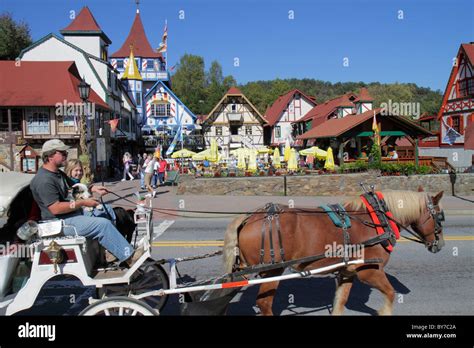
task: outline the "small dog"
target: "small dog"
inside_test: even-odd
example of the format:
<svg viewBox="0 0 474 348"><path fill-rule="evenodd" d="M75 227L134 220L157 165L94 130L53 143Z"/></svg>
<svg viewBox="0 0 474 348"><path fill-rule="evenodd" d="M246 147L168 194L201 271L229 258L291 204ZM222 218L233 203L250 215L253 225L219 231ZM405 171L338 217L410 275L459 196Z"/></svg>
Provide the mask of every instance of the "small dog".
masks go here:
<svg viewBox="0 0 474 348"><path fill-rule="evenodd" d="M88 199L93 197L91 193L89 191L87 186L83 184L79 183L78 183L72 186L72 195L74 199L75 200ZM99 210L103 210L104 208L102 204L97 205L99 206L94 207ZM89 207L83 207L84 210L92 211L95 208Z"/></svg>

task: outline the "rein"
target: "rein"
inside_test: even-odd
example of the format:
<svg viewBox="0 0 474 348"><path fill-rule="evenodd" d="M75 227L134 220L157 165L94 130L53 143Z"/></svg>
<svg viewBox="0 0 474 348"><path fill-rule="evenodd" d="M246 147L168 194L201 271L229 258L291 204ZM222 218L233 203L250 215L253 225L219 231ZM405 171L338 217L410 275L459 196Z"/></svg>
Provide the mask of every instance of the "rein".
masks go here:
<svg viewBox="0 0 474 348"><path fill-rule="evenodd" d="M170 212L190 213L211 214L234 215L239 215L246 214L244 215L257 214L267 214L266 210L260 211L234 212L214 211L215 212L209 211L181 210L161 208L152 208L153 211L173 216L177 216L184 217L180 215L169 213ZM401 237L417 243L424 244L425 242L423 238L417 233L411 230L392 217L386 215L384 211L380 209L375 209L385 215L386 218L396 223L398 227L406 231L415 238L404 236ZM348 211L346 209L346 215L351 219L359 222L369 227L375 228L376 227L385 227L359 218L354 215L364 215L368 213L366 212L358 210ZM310 214L322 214L326 215L326 211L319 211L299 209L300 212ZM137 203L123 196L118 195L114 192L110 191L108 192L119 198L134 205ZM103 204L103 200L101 196L101 200ZM259 211L262 208L258 208ZM204 218L208 219L210 218L206 217ZM437 221L436 217L434 221ZM425 222L428 221L429 217Z"/></svg>

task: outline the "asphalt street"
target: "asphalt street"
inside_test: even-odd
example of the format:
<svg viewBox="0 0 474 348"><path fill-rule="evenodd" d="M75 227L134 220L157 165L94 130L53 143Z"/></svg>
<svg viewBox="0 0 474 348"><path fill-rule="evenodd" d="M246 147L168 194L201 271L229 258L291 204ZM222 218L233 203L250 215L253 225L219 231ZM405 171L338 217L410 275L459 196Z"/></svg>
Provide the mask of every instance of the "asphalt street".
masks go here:
<svg viewBox="0 0 474 348"><path fill-rule="evenodd" d="M474 313L473 279L474 251L474 216L447 216L443 228L446 244L442 251L436 254L429 253L422 245L401 239L397 245L386 268L389 279L397 293L394 305L394 315L465 315ZM209 253L221 249L225 230L230 218L182 218L175 221L171 219L156 221L153 245L153 255L155 259L184 257ZM333 276L322 277L299 279L282 282L276 296L273 310L276 315L330 315L335 289L335 280ZM78 281L53 280L47 283L36 302L34 307L23 314L60 314L75 315L84 307L89 296L94 296L94 289L81 287ZM372 315L381 306L383 300L380 293L361 283L356 281L346 307L345 315ZM223 274L221 255L210 258L179 263L178 268L184 282L206 279ZM233 300L228 311L229 315L255 315L259 312L255 305L257 287L250 287L242 289ZM161 315L179 315L182 296L172 295Z"/></svg>

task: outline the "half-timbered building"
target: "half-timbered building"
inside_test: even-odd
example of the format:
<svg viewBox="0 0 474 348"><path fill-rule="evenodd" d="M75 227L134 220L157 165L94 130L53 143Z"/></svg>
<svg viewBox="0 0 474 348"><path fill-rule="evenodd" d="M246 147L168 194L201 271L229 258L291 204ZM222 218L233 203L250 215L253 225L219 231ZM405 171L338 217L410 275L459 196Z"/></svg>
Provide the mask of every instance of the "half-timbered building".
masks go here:
<svg viewBox="0 0 474 348"><path fill-rule="evenodd" d="M209 146L211 138L215 138L218 144L225 152L242 147L254 148L264 145L264 125L267 124L266 120L256 108L242 92L237 87L231 87L203 121L202 128L206 143Z"/></svg>

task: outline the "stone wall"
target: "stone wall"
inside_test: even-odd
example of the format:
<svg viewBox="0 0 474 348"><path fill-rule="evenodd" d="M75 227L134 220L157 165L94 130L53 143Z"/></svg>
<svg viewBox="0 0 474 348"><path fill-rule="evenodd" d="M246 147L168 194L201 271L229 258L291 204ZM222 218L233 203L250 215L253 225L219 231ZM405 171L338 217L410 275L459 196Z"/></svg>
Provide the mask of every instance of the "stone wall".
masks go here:
<svg viewBox="0 0 474 348"><path fill-rule="evenodd" d="M451 194L451 186L449 175L445 174L431 175L391 176L378 176L367 173L358 174L328 175L287 176L287 196L320 196L343 195L355 195L361 192L360 182L375 186L377 190L407 190L416 191L420 185L428 192L437 192L444 190L447 194ZM283 176L277 177L207 178L195 178L188 176L181 176L178 188L178 194L183 195L187 194L200 195L244 195L275 196L284 194L284 180ZM457 174L457 180L455 186L455 193L461 195L474 195L474 174Z"/></svg>

